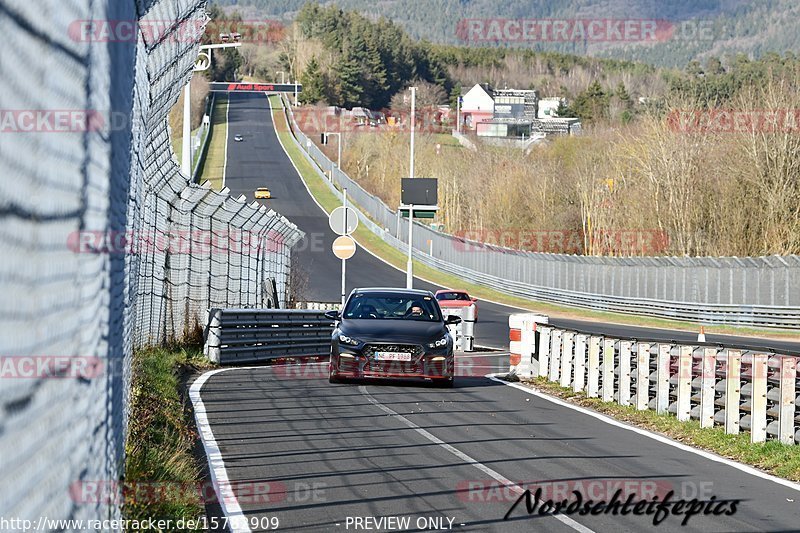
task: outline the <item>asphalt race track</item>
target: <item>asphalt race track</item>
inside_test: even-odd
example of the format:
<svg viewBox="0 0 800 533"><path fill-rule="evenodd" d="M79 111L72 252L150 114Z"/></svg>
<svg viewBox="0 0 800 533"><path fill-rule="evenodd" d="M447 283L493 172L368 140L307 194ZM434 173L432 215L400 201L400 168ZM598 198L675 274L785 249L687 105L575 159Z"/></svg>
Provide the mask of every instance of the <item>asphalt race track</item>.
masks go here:
<svg viewBox="0 0 800 533"><path fill-rule="evenodd" d="M325 364L226 369L207 378L200 392L209 424L243 513L248 518L279 518L281 531L389 531L393 530L522 531L798 531L800 527L800 488L685 449L666 441L484 377L486 373L507 368L507 354L458 356L456 387L450 391L403 382L328 384ZM275 198L264 203L292 220L311 237L295 258L310 273L309 300L339 301L339 264L330 251L332 239L326 216L310 198L275 135L265 95L231 95L227 187L250 198L258 186L269 186ZM586 515L527 514L523 501L505 522L503 517L520 495L520 486L542 489L543 500L575 499L574 490L585 500L610 500L618 489L623 503L630 497L628 514L601 511ZM405 275L360 249L348 265L348 290L356 286L404 285ZM509 307L481 302L477 344L501 347L507 344ZM687 519L688 505L676 504L656 529L653 515L630 513L637 501L662 500L672 491L672 500L690 500L703 511ZM588 331L671 340L693 338L687 333L558 321ZM401 529L386 517L408 518L410 526ZM729 512L736 503L736 514L715 516L704 511ZM232 142L236 133L244 135L244 143ZM435 288L418 280L415 287Z"/></svg>
<svg viewBox="0 0 800 533"><path fill-rule="evenodd" d="M551 516L526 516L524 503L514 511L510 522L502 519L519 495L503 488L484 468L513 482L542 487L545 495L567 496L576 489L586 498L610 499L618 488L640 500L675 492L675 499L740 500L734 516L694 516L682 527L683 516L669 516L658 526L657 531L796 531L800 522L800 492L615 426L482 377L459 377L455 389L444 390L402 383L329 385L325 363L313 366L230 369L208 378L201 395L231 481L239 488L239 502L245 516L278 517L281 531L354 531L346 526L348 517L445 517L453 519L453 529L460 531L576 531ZM592 531L631 532L653 529L652 516L574 516L575 521Z"/></svg>

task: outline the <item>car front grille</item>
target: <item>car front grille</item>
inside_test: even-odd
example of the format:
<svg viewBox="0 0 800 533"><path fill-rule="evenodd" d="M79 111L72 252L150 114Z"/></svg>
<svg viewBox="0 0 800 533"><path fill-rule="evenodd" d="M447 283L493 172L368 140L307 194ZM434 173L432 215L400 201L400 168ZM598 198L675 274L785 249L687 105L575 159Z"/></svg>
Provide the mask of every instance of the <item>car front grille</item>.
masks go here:
<svg viewBox="0 0 800 533"><path fill-rule="evenodd" d="M421 356L424 354L424 348L419 345L389 344L367 344L364 348L363 353L368 357L363 371L390 374L418 374L422 372ZM374 360L374 354L379 351L390 352L412 353L411 361L378 361Z"/></svg>
<svg viewBox="0 0 800 533"><path fill-rule="evenodd" d="M391 352L397 352L412 353L412 360L417 358L424 353L423 347L419 345L399 344L366 344L363 351L365 356L372 357L376 351Z"/></svg>

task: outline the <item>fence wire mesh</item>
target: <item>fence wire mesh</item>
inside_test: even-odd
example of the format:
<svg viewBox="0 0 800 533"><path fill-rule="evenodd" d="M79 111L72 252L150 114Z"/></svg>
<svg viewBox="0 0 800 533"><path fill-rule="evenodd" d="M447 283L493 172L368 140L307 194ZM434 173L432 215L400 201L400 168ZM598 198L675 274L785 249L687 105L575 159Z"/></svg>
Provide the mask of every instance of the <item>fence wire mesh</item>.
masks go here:
<svg viewBox="0 0 800 533"><path fill-rule="evenodd" d="M0 450L0 516L34 520L43 516L70 519L117 518L121 502L116 498L82 499L80 488L88 483L114 483L123 473L132 350L182 337L202 321L208 307L284 306L291 248L303 235L295 226L272 210L191 183L182 175L172 153L166 116L190 76L198 44L180 36L181 26L202 27L207 17L202 0L0 0L0 30L6 40L0 62L0 113L3 119L0 164L6 174L0 179L0 287L4 296L0 305ZM138 30L129 39L80 33L90 20L101 26L110 21L133 22ZM142 31L147 26L166 28L160 35Z"/></svg>

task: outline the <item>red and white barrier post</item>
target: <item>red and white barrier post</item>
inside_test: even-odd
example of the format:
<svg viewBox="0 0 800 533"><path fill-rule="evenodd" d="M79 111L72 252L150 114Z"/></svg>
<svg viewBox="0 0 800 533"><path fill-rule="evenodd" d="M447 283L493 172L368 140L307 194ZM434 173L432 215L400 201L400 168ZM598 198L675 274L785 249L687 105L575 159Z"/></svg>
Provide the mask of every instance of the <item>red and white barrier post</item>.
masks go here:
<svg viewBox="0 0 800 533"><path fill-rule="evenodd" d="M544 325L549 324L549 317L538 314L526 313L524 314L514 314L509 316L509 334L510 372L515 374L522 378L532 378L539 376L539 363L536 357L536 338L537 324Z"/></svg>

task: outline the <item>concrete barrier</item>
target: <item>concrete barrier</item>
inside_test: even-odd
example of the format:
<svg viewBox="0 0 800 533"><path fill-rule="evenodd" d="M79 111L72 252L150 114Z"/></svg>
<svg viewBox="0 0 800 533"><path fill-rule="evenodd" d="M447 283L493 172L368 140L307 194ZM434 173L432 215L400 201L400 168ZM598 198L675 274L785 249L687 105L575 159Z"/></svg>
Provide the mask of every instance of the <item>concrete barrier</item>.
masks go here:
<svg viewBox="0 0 800 533"><path fill-rule="evenodd" d="M530 378L539 376L540 364L537 355L537 349L539 337L536 324L544 325L549 324L549 316L532 313L522 313L520 314L512 314L509 318L509 331L510 371L521 377Z"/></svg>

